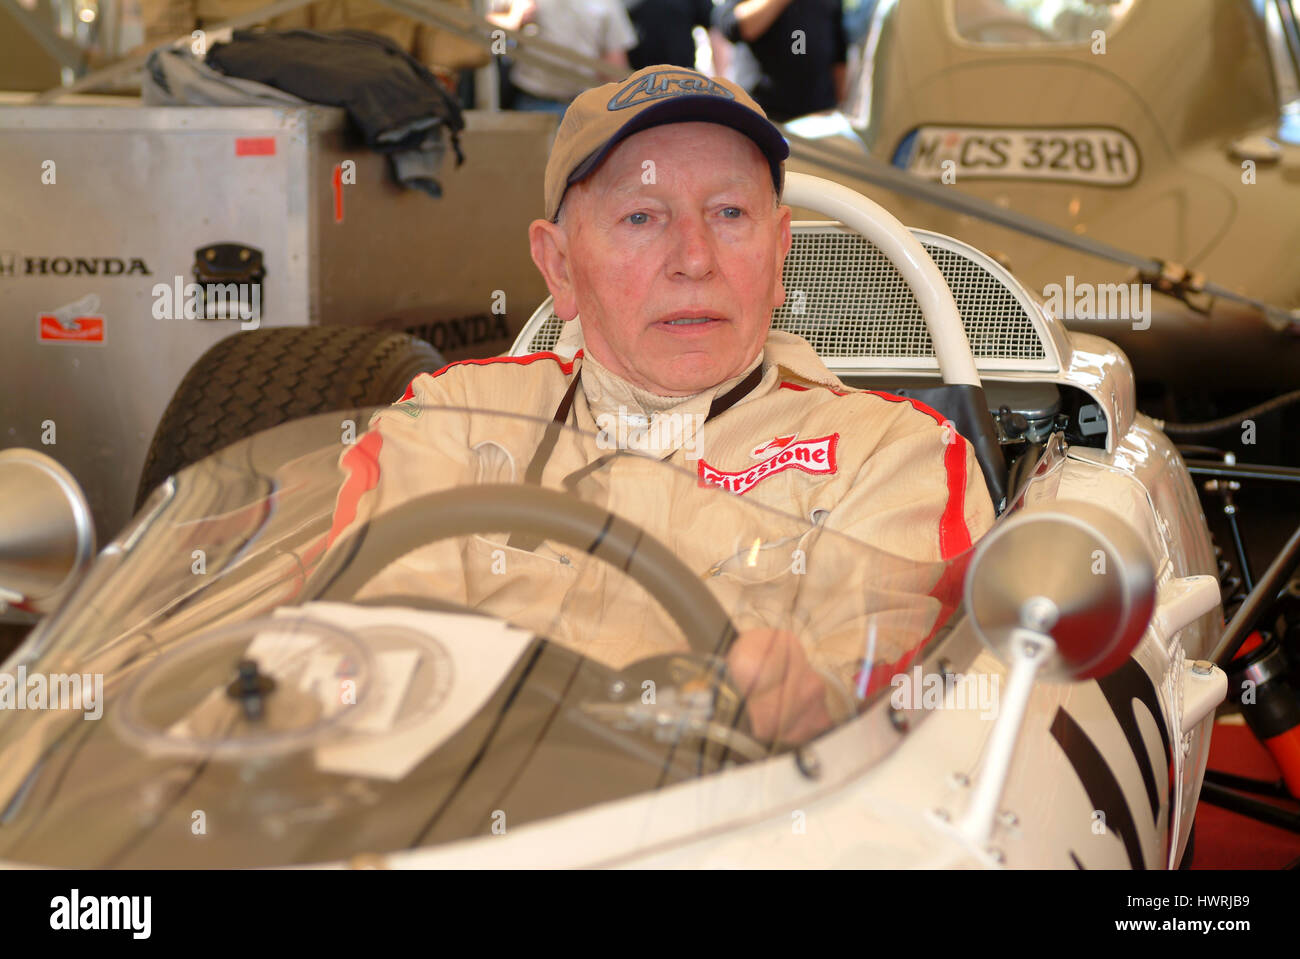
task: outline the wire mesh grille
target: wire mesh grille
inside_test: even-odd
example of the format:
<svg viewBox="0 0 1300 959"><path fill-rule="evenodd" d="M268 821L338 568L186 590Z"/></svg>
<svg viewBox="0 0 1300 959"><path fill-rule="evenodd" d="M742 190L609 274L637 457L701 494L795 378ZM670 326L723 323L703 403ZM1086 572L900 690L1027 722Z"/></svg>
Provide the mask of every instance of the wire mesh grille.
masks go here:
<svg viewBox="0 0 1300 959"><path fill-rule="evenodd" d="M825 228L796 230L784 270L786 303L773 314L773 328L803 336L821 357L885 358L933 358L933 345L916 298L893 264L869 241L855 233ZM975 359L1040 360L1047 354L1029 316L1012 292L978 263L961 254L921 240L953 292ZM540 325L529 343L528 353L553 349L563 324L552 314Z"/></svg>
<svg viewBox="0 0 1300 959"><path fill-rule="evenodd" d="M546 352L553 350L561 332L563 323L552 311L537 329L528 346L526 353Z"/></svg>

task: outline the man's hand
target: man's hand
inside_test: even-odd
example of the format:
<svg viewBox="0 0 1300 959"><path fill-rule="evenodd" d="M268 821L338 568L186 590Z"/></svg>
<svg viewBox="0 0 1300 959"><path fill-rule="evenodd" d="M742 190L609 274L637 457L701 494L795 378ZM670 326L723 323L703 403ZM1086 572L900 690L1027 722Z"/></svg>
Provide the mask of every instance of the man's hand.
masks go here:
<svg viewBox="0 0 1300 959"><path fill-rule="evenodd" d="M535 0L511 0L504 9L497 12L489 12L484 17L494 24L511 31L518 31L528 22L536 16L537 6Z"/></svg>
<svg viewBox="0 0 1300 959"><path fill-rule="evenodd" d="M746 697L746 707L755 736L763 740L801 743L831 727L832 721L826 702L826 685L822 678L811 666L798 639L790 633L778 630L759 629L744 632L733 645L727 657L728 666L739 692Z"/></svg>

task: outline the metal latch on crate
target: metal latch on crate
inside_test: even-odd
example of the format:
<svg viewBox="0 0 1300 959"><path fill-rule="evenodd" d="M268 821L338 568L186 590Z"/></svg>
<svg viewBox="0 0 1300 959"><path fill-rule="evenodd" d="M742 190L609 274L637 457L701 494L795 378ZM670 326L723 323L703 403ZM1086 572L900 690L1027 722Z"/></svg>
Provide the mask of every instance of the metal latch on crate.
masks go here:
<svg viewBox="0 0 1300 959"><path fill-rule="evenodd" d="M237 319L243 321L260 320L264 306L263 283L266 276L262 252L249 244L231 243L217 243L196 250L193 270L195 282L199 290L199 317L205 319Z"/></svg>

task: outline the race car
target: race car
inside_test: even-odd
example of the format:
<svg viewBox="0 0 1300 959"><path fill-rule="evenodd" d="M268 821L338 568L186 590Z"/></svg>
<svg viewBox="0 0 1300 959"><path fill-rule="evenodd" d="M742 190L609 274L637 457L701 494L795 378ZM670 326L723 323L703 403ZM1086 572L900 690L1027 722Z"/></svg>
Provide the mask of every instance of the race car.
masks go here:
<svg viewBox="0 0 1300 959"><path fill-rule="evenodd" d="M1171 868L1185 860L1216 707L1227 695L1221 598L1206 524L1178 451L1135 407L1132 372L1122 352L1096 336L1068 332L1034 294L988 256L955 238L909 230L873 202L839 185L791 173L785 200L835 219L798 225L792 262L804 270L779 325L803 332L853 387L890 383L994 441L975 448L1001 517L968 552L928 565L881 552L806 517L781 515L668 464L623 449L561 483L514 481L498 467L515 444L591 444L592 437L503 411L402 407L445 439L446 464L428 494L350 525L337 522L349 448L362 441L372 408L324 414L252 435L166 479L126 529L83 571L90 528L74 482L41 453L11 450L0 462L0 488L31 490L2 525L27 537L0 565L8 595L57 606L0 669L0 860L15 866L830 866ZM851 692L831 730L801 743L759 737L724 660L742 625L756 620L804 635L812 652L831 641L861 650ZM541 541L556 594L540 613L511 603L512 533ZM616 666L600 659L592 638L630 621L660 623L669 650ZM376 579L394 560L435 543L460 567L429 576L419 593L375 590ZM872 324L844 302L888 290L891 325ZM558 323L545 303L521 336L518 353L544 345ZM700 544L691 520L704 515L733 533ZM579 595L592 582L605 584L599 603Z"/></svg>

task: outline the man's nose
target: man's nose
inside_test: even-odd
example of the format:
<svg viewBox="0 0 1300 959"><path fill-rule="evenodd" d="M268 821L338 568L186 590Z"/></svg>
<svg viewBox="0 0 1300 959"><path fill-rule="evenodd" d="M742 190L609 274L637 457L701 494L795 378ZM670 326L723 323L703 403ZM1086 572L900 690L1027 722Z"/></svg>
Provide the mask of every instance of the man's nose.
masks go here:
<svg viewBox="0 0 1300 959"><path fill-rule="evenodd" d="M670 234L671 249L668 264L670 276L694 279L708 278L716 269L716 253L714 245L714 238L710 232L703 216L693 215L674 218Z"/></svg>

